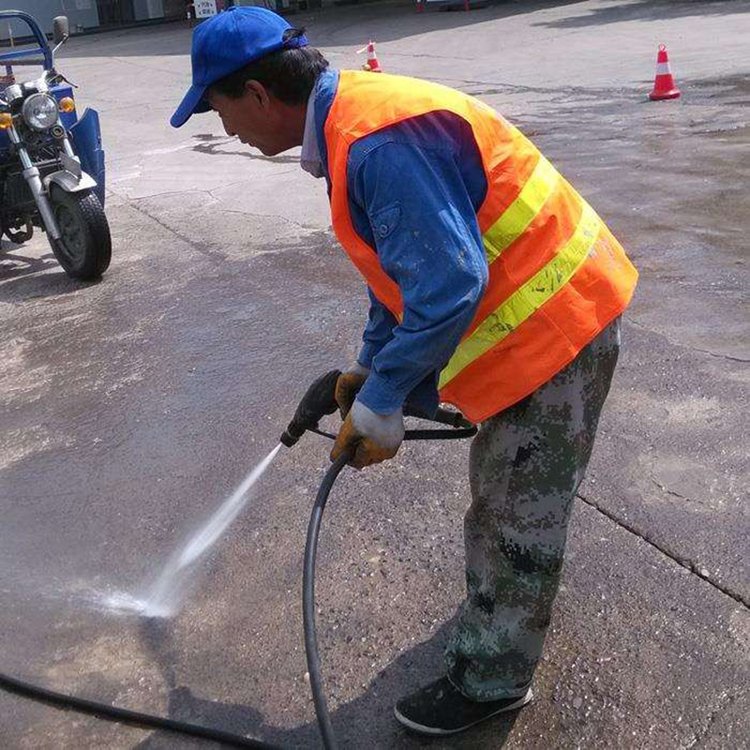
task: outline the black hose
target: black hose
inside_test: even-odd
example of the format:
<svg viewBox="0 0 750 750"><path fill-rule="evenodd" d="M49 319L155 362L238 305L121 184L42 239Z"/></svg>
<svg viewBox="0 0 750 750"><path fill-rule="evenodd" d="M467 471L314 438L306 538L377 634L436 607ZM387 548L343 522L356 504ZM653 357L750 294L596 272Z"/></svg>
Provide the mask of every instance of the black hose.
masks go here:
<svg viewBox="0 0 750 750"><path fill-rule="evenodd" d="M308 526L303 569L303 616L305 647L312 694L317 718L324 746L328 750L334 750L338 747L327 706L322 684L321 667L315 622L315 595L314 591L317 544L324 510L334 482L352 457L352 452L344 451L330 466L323 479L317 494ZM405 430L404 440L455 439L473 436L477 431L476 425L457 429L419 430ZM311 431L334 440L335 436L313 427Z"/></svg>
<svg viewBox="0 0 750 750"><path fill-rule="evenodd" d="M265 750L281 750L278 746L224 731L158 716L151 715L96 702L50 690L0 673L0 686L7 691L48 704L63 710L73 710L95 716L101 719L122 723L142 728L165 730L219 742L234 747L253 748Z"/></svg>
<svg viewBox="0 0 750 750"><path fill-rule="evenodd" d="M329 495L335 480L351 458L351 454L345 451L332 464L326 473L317 494L308 527L304 558L303 581L303 618L306 654L312 694L317 718L324 746L328 750L335 750L337 746L322 685L321 668L315 624L315 598L314 591L317 542L324 509Z"/></svg>

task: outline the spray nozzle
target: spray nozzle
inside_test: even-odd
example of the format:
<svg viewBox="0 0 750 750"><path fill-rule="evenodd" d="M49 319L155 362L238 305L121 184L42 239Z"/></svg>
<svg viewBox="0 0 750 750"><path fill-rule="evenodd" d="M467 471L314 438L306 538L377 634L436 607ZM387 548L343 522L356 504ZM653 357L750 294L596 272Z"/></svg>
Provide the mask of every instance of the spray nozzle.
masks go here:
<svg viewBox="0 0 750 750"><path fill-rule="evenodd" d="M341 374L341 370L332 370L314 381L300 401L293 418L280 438L280 442L287 447L293 447L307 430L317 428L318 423L323 416L333 414L338 407L335 398L335 390L338 379Z"/></svg>

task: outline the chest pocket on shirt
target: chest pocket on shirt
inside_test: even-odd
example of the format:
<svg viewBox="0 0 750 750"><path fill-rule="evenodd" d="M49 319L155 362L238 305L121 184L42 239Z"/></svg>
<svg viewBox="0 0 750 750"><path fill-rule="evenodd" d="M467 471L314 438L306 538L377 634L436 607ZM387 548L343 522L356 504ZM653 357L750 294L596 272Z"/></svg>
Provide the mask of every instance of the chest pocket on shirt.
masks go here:
<svg viewBox="0 0 750 750"><path fill-rule="evenodd" d="M370 221L374 236L375 241L384 239L391 235L398 225L401 217L401 208L399 203L395 203L382 209L370 216Z"/></svg>

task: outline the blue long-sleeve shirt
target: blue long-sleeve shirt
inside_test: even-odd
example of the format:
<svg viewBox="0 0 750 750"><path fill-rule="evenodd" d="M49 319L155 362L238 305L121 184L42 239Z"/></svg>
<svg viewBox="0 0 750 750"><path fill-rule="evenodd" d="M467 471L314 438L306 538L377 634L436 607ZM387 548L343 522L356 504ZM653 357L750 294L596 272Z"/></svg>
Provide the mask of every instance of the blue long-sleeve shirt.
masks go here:
<svg viewBox="0 0 750 750"><path fill-rule="evenodd" d="M401 323L370 293L371 307L358 362L371 371L357 398L369 408L379 414L394 413L407 399L431 413L438 404L437 379L473 318L487 282L488 271L476 214L485 197L487 186L480 156L468 124L456 115L442 111L414 117L357 140L350 149L347 168L349 206L355 231L377 251L382 268L399 286L405 307ZM327 180L328 172L323 129L338 83L338 72L328 70L319 77L314 93L314 111L318 146Z"/></svg>

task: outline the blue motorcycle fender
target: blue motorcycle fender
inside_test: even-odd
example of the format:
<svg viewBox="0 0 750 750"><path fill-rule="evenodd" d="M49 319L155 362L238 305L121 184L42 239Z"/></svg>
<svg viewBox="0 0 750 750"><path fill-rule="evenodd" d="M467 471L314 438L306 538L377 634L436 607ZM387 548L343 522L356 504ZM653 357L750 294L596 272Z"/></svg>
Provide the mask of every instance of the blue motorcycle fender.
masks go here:
<svg viewBox="0 0 750 750"><path fill-rule="evenodd" d="M98 113L88 107L78 121L70 128L69 133L72 140L75 153L79 157L83 171L94 178L97 184L94 191L103 207L105 200L105 155L102 146L100 125Z"/></svg>

